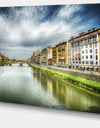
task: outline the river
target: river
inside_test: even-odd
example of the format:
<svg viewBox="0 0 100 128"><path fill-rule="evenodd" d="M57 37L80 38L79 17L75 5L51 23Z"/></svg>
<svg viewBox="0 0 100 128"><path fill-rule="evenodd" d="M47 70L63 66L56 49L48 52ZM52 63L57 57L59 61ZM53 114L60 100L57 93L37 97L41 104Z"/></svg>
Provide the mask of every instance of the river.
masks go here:
<svg viewBox="0 0 100 128"><path fill-rule="evenodd" d="M72 86L69 84L66 85L65 83L52 77L47 75L40 71L37 71L25 64L24 63L22 67L21 68L19 64L12 64L12 66L1 66L0 69L0 101L10 102L22 104L27 104L31 105L48 107L58 109L68 109L82 111L95 112L100 113L100 96L99 96L94 93L90 93L82 89L74 87L74 85Z"/></svg>

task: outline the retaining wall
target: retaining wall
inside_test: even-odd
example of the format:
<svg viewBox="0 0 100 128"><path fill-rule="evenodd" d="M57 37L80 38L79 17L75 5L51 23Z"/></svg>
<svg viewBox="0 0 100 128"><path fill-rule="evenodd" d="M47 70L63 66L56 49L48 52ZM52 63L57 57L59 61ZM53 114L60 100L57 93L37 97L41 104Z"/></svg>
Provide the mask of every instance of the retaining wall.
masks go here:
<svg viewBox="0 0 100 128"><path fill-rule="evenodd" d="M68 74L75 76L76 76L90 80L100 82L100 77L99 73L88 72L88 73L84 71L78 72L80 71L74 71L73 69L73 71L61 69L60 68L58 69L59 68L47 67L49 69L57 71Z"/></svg>

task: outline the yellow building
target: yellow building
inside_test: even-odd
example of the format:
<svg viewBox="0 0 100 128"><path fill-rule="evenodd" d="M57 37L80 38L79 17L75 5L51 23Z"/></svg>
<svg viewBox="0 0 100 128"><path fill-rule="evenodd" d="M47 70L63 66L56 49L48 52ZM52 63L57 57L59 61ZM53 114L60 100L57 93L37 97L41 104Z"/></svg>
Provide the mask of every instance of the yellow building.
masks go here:
<svg viewBox="0 0 100 128"><path fill-rule="evenodd" d="M51 58L49 59L48 60L48 65L52 65L52 58Z"/></svg>
<svg viewBox="0 0 100 128"><path fill-rule="evenodd" d="M53 47L52 50L52 64L55 65L57 64L57 47Z"/></svg>
<svg viewBox="0 0 100 128"><path fill-rule="evenodd" d="M52 55L53 53L52 59L53 57L53 65L63 66L67 66L67 42L63 42L58 44L53 48Z"/></svg>

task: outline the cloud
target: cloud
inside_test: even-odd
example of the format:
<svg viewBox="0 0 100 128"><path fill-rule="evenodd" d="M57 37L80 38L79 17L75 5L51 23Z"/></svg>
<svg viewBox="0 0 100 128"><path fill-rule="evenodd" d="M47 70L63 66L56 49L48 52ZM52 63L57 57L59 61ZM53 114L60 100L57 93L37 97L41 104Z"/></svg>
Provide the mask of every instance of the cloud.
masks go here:
<svg viewBox="0 0 100 128"><path fill-rule="evenodd" d="M25 59L30 56L31 56L34 50L39 50L49 45L53 45L53 46L60 42L68 40L71 36L76 35L80 32L82 31L86 31L92 27L96 27L97 20L99 16L96 15L96 19L92 18L95 12L91 11L86 14L87 6L87 5L64 5L62 6L44 6L24 7L16 7L4 8L0 8L0 51L7 56L12 58L21 59ZM92 6L88 5L88 7ZM90 10L92 9L91 7Z"/></svg>

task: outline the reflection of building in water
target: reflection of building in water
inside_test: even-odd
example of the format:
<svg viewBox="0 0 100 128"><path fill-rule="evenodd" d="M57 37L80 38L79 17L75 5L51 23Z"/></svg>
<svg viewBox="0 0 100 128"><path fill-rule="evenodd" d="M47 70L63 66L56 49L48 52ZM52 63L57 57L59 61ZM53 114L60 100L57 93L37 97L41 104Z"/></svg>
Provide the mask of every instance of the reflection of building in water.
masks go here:
<svg viewBox="0 0 100 128"><path fill-rule="evenodd" d="M57 80L52 79L54 78L49 77L46 75L42 74L41 77L41 82L44 87L45 84L45 87L48 93L52 94L53 96L57 98L60 103L66 106L67 104L67 86L63 86L61 82Z"/></svg>
<svg viewBox="0 0 100 128"><path fill-rule="evenodd" d="M33 78L35 82L36 84L37 82L37 73L35 73L33 74Z"/></svg>
<svg viewBox="0 0 100 128"><path fill-rule="evenodd" d="M42 74L40 70L39 75L40 81L42 77Z"/></svg>
<svg viewBox="0 0 100 128"><path fill-rule="evenodd" d="M35 83L37 80L41 81L41 84L46 91L53 96L57 98L60 103L65 106L67 106L67 88L66 84L65 86L62 84L63 83L57 80L55 80L51 77L50 77L42 72L40 70L38 73L34 73L34 79Z"/></svg>
<svg viewBox="0 0 100 128"><path fill-rule="evenodd" d="M100 109L100 97L97 97L97 96L90 93L85 92L83 89L81 91L80 89L69 86L68 86L67 90L68 89L67 93L68 91L67 97L68 95L67 102L67 108L69 109L81 111L88 111L89 109L89 107L94 106L98 106Z"/></svg>
<svg viewBox="0 0 100 128"><path fill-rule="evenodd" d="M59 84L57 80L56 85L56 93L58 96L59 92L59 85L57 84Z"/></svg>
<svg viewBox="0 0 100 128"><path fill-rule="evenodd" d="M59 105L64 106L68 109L75 110L86 111L90 111L90 109L95 109L97 107L99 110L100 106L100 97L92 94L90 93L85 92L84 90L79 88L79 89L66 83L65 85L62 81L60 81L55 79L47 75L40 71L39 72L35 71L37 72L34 72L34 80L36 81L37 78L37 82L41 82L41 84L42 88L58 100L59 104Z"/></svg>
<svg viewBox="0 0 100 128"><path fill-rule="evenodd" d="M62 83L58 81L56 83L56 95L62 104L66 105L67 103L67 86L62 86Z"/></svg>
<svg viewBox="0 0 100 128"><path fill-rule="evenodd" d="M53 87L52 80L51 79L47 79L47 91L52 94L53 94Z"/></svg>

